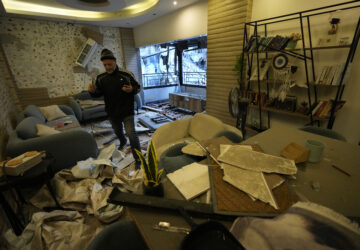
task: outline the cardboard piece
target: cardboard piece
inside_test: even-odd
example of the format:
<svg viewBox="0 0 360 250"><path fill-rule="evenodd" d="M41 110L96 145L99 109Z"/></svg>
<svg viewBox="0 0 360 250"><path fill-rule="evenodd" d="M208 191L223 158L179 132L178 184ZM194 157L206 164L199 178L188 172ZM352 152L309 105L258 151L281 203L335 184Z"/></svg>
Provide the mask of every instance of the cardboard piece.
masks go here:
<svg viewBox="0 0 360 250"><path fill-rule="evenodd" d="M309 155L310 152L309 149L305 147L294 142L290 142L281 152L281 155L288 159L291 159L295 161L295 163L307 162Z"/></svg>

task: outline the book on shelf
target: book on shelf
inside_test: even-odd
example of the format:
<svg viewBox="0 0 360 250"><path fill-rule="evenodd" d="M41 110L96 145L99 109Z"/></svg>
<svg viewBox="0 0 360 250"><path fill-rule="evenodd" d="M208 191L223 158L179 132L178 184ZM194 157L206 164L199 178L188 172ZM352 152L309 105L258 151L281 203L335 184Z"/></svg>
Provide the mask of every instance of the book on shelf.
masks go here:
<svg viewBox="0 0 360 250"><path fill-rule="evenodd" d="M338 65L336 75L334 76L334 80L333 85L337 85L336 86L340 85L341 78L345 67L345 63L343 63ZM348 69L346 73L345 74L344 81L345 83L345 79L348 74L347 72L349 72L349 66Z"/></svg>
<svg viewBox="0 0 360 250"><path fill-rule="evenodd" d="M320 101L313 110L312 113L313 116L316 117L325 119L329 118L334 104L334 100L329 100L325 101ZM335 110L335 114L339 109L341 109L345 103L345 101L341 100L339 101L337 101L337 103L334 112Z"/></svg>
<svg viewBox="0 0 360 250"><path fill-rule="evenodd" d="M280 49L282 50L286 48L288 43L289 43L290 39L289 37L284 37L282 41L281 40Z"/></svg>
<svg viewBox="0 0 360 250"><path fill-rule="evenodd" d="M269 46L269 45L274 38L275 37L267 37L267 38L264 42L264 46L262 51L264 51L268 50Z"/></svg>
<svg viewBox="0 0 360 250"><path fill-rule="evenodd" d="M324 85L339 85L341 79L342 73L344 69L345 64L343 62L342 64L332 65L327 65L322 67L315 82L315 84Z"/></svg>
<svg viewBox="0 0 360 250"><path fill-rule="evenodd" d="M324 102L326 103L323 107L323 108L318 111L316 115L317 117L322 118L329 118L331 109L332 107L332 103L333 102L329 101Z"/></svg>
<svg viewBox="0 0 360 250"><path fill-rule="evenodd" d="M281 44L283 37L282 37L278 35L276 35L271 41L268 47L271 50L280 50L281 48Z"/></svg>
<svg viewBox="0 0 360 250"><path fill-rule="evenodd" d="M251 36L248 41L245 47L244 46L244 51L251 51L250 48L251 50L252 46L255 46L256 42L256 37L255 35L251 35ZM258 39L260 38L258 35Z"/></svg>
<svg viewBox="0 0 360 250"><path fill-rule="evenodd" d="M321 101L319 102L315 105L314 106L314 107L311 112L312 112L313 117L324 103L324 101Z"/></svg>
<svg viewBox="0 0 360 250"><path fill-rule="evenodd" d="M264 37L263 37L258 41L258 45L257 48L259 52L262 48L263 46L263 44L266 38Z"/></svg>

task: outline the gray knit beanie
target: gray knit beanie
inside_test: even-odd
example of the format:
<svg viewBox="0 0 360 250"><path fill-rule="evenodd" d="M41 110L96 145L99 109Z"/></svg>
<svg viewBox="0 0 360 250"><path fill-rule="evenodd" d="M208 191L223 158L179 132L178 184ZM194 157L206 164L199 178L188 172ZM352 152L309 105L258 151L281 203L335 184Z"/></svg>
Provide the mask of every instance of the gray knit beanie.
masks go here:
<svg viewBox="0 0 360 250"><path fill-rule="evenodd" d="M111 59L116 60L116 59L111 51L105 48L105 50L104 48L101 52L101 61L105 60L106 59Z"/></svg>

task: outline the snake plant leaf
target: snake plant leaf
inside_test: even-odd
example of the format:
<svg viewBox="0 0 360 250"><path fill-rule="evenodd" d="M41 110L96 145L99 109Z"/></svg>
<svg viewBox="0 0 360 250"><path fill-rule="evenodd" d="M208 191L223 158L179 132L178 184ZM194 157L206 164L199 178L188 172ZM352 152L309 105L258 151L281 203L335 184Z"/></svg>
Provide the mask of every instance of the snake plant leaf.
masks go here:
<svg viewBox="0 0 360 250"><path fill-rule="evenodd" d="M151 180L150 175L151 177L149 170L148 165L144 156L141 152L136 149L134 149L140 160L142 164L141 165L143 168L143 170L145 174L145 179L146 185L149 181L149 179Z"/></svg>
<svg viewBox="0 0 360 250"><path fill-rule="evenodd" d="M149 146L148 153L148 163L149 169L151 173L152 178L153 180L157 180L157 176L158 168L156 154L155 148L152 141L151 141Z"/></svg>
<svg viewBox="0 0 360 250"><path fill-rule="evenodd" d="M158 171L157 174L157 182L159 182L161 176L164 170L165 169L162 169Z"/></svg>

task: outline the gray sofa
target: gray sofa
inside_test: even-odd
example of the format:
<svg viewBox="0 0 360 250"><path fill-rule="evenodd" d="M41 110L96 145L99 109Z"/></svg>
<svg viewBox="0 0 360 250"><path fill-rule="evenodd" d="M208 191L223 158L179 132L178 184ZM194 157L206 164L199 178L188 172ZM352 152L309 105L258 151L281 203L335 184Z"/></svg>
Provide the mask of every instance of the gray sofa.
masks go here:
<svg viewBox="0 0 360 250"><path fill-rule="evenodd" d="M73 97L69 98L69 100L68 104L73 110L77 119L81 122L83 122L104 117L107 117L107 113L105 111L105 105L103 104L92 106L93 107L82 108L79 102L87 100L100 101L104 101L103 97L94 98L87 92L89 91L83 91Z"/></svg>
<svg viewBox="0 0 360 250"><path fill-rule="evenodd" d="M90 157L96 157L98 154L98 148L95 140L91 134L79 127L65 130L57 134L42 136L37 136L36 124L43 124L51 126L55 125L60 121L69 121L78 122L71 108L64 105L59 105L59 107L67 116L50 121L47 121L38 108L33 105L28 105L20 115L16 129L10 134L6 149L6 156L14 157L28 151L39 150L37 151L45 150L50 155L54 157L55 161L53 165L53 170L57 172L65 168L70 168L74 166L77 161L84 160Z"/></svg>
<svg viewBox="0 0 360 250"><path fill-rule="evenodd" d="M100 104L85 108L81 106L81 101L102 101L104 100L103 96L95 98L90 95L88 91L82 91L74 96L74 97L69 98L69 100L68 104L73 110L77 119L81 122L85 122L91 120L100 118L107 117L107 113L105 111L105 106L104 104ZM142 108L142 102L139 94L137 94L134 99L134 109L137 111Z"/></svg>

